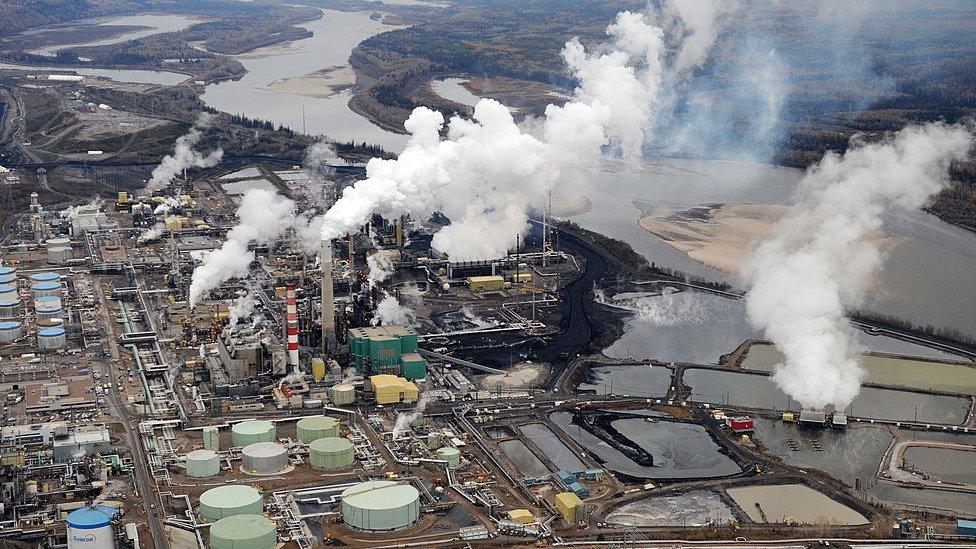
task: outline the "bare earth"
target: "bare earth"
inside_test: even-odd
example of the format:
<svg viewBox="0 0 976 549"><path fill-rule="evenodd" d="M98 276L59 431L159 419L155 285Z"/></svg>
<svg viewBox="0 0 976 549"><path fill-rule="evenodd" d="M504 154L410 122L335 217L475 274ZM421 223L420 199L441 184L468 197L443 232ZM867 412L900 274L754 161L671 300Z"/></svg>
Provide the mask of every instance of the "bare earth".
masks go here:
<svg viewBox="0 0 976 549"><path fill-rule="evenodd" d="M659 237L671 246L686 253L692 258L711 267L730 273L736 272L755 245L770 234L778 221L791 210L791 206L779 205L738 203L720 205L711 210L708 215L679 215L669 212L645 216L639 220L640 227ZM901 238L888 235L875 235L870 239L883 250L891 248L900 242Z"/></svg>
<svg viewBox="0 0 976 549"><path fill-rule="evenodd" d="M332 67L300 76L276 80L267 86L267 90L310 97L325 98L354 85L356 81L355 71L346 65L337 67Z"/></svg>

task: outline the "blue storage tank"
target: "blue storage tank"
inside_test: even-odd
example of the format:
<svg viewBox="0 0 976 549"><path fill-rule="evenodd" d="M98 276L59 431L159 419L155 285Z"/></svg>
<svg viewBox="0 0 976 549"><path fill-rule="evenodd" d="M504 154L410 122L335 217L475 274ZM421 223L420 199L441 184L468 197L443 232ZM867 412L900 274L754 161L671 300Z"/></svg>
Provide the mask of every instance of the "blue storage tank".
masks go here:
<svg viewBox="0 0 976 549"><path fill-rule="evenodd" d="M115 508L104 506L83 507L70 513L67 517L67 544L69 549L113 549L115 545L111 521L119 511Z"/></svg>
<svg viewBox="0 0 976 549"><path fill-rule="evenodd" d="M976 537L976 521L972 520L961 519L957 519L956 534L960 536Z"/></svg>
<svg viewBox="0 0 976 549"><path fill-rule="evenodd" d="M32 283L53 282L60 282L61 275L57 273L51 272L42 272L30 275Z"/></svg>
<svg viewBox="0 0 976 549"><path fill-rule="evenodd" d="M42 297L49 296L61 296L61 283L57 281L52 282L40 282L32 285L32 294L35 300Z"/></svg>

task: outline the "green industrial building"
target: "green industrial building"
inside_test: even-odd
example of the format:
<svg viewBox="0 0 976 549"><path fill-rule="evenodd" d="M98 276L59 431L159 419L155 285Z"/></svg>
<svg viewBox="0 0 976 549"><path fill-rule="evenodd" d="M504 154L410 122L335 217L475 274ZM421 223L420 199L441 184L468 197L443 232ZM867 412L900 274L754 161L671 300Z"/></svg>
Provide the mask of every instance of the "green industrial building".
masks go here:
<svg viewBox="0 0 976 549"><path fill-rule="evenodd" d="M348 334L349 348L351 360L358 372L364 375L389 374L399 375L410 380L420 379L426 377L428 362L417 353L418 337L415 331L406 326L379 326L350 329Z"/></svg>

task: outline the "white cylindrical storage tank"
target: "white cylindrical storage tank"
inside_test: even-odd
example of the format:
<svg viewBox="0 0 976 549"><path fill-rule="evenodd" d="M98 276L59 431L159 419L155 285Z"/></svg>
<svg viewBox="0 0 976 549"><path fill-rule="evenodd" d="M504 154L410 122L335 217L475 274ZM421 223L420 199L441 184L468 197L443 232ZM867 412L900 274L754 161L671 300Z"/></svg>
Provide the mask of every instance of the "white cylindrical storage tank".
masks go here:
<svg viewBox="0 0 976 549"><path fill-rule="evenodd" d="M70 246L72 241L68 238L62 237L58 237L46 240L46 247L49 249L53 247L57 247Z"/></svg>
<svg viewBox="0 0 976 549"><path fill-rule="evenodd" d="M19 299L18 287L16 283L11 284L4 284L0 285L0 299Z"/></svg>
<svg viewBox="0 0 976 549"><path fill-rule="evenodd" d="M186 472L189 477L199 478L217 475L220 471L220 457L216 452L209 450L194 450L186 455Z"/></svg>
<svg viewBox="0 0 976 549"><path fill-rule="evenodd" d="M50 282L41 282L33 284L31 288L32 296L35 300L42 297L51 296L55 296L60 297L62 285L59 281L54 281Z"/></svg>
<svg viewBox="0 0 976 549"><path fill-rule="evenodd" d="M333 386L331 390L333 402L337 405L341 405L350 404L355 402L355 388L352 384L344 383Z"/></svg>
<svg viewBox="0 0 976 549"><path fill-rule="evenodd" d="M262 420L250 420L235 424L232 428L232 445L241 447L258 442L274 442L277 438L276 431L276 427L273 422Z"/></svg>
<svg viewBox="0 0 976 549"><path fill-rule="evenodd" d="M303 418L297 422L297 433L298 437L301 442L308 443L321 438L338 436L338 428L339 424L338 420L332 417L324 416L311 416Z"/></svg>
<svg viewBox="0 0 976 549"><path fill-rule="evenodd" d="M203 441L204 449L214 451L220 450L220 436L218 427L214 426L208 426L203 428Z"/></svg>
<svg viewBox="0 0 976 549"><path fill-rule="evenodd" d="M60 349L66 346L66 333L64 328L60 327L50 327L39 330L37 336L37 344L39 349L44 350L53 350Z"/></svg>
<svg viewBox="0 0 976 549"><path fill-rule="evenodd" d="M412 485L383 480L362 482L347 489L341 495L341 508L344 521L350 527L368 531L386 531L404 528L418 520L420 515L420 492Z"/></svg>
<svg viewBox="0 0 976 549"><path fill-rule="evenodd" d="M35 320L38 326L57 326L62 324L64 313L60 305L60 299L49 296L35 300Z"/></svg>
<svg viewBox="0 0 976 549"><path fill-rule="evenodd" d="M438 459L446 461L450 467L457 467L460 463L460 452L457 448L449 447L442 447L436 451Z"/></svg>
<svg viewBox="0 0 976 549"><path fill-rule="evenodd" d="M273 442L257 442L244 447L242 451L243 461L243 471L258 474L272 474L279 473L287 467L289 457L287 448L280 444Z"/></svg>
<svg viewBox="0 0 976 549"><path fill-rule="evenodd" d="M60 274L53 272L41 272L39 273L35 273L30 275L30 277L32 284L42 283L47 282L60 282L61 278Z"/></svg>
<svg viewBox="0 0 976 549"><path fill-rule="evenodd" d="M114 537L111 522L114 516L118 513L117 509L105 506L79 508L67 515L67 545L69 549L111 549L115 548Z"/></svg>
<svg viewBox="0 0 976 549"><path fill-rule="evenodd" d="M0 267L0 285L15 285L17 282L17 273L15 268L9 267Z"/></svg>
<svg viewBox="0 0 976 549"><path fill-rule="evenodd" d="M210 527L210 549L271 549L275 547L278 541L275 523L262 515L245 514L222 518Z"/></svg>
<svg viewBox="0 0 976 549"><path fill-rule="evenodd" d="M226 517L245 514L263 514L263 498L261 492L251 486L239 485L226 485L208 490L199 497L199 515L205 522L215 522Z"/></svg>
<svg viewBox="0 0 976 549"><path fill-rule="evenodd" d="M17 321L11 321L0 321L0 343L13 343L21 337L23 333L23 326L21 322Z"/></svg>
<svg viewBox="0 0 976 549"><path fill-rule="evenodd" d="M47 260L49 264L56 265L61 265L73 259L73 249L69 246L57 246L47 248Z"/></svg>
<svg viewBox="0 0 976 549"><path fill-rule="evenodd" d="M330 470L339 469L351 465L354 461L355 450L352 442L345 438L333 437L315 439L309 446L310 462L313 467L319 469Z"/></svg>
<svg viewBox="0 0 976 549"><path fill-rule="evenodd" d="M18 319L23 316L23 312L20 300L16 297L11 298L7 297L5 298L0 298L0 319Z"/></svg>

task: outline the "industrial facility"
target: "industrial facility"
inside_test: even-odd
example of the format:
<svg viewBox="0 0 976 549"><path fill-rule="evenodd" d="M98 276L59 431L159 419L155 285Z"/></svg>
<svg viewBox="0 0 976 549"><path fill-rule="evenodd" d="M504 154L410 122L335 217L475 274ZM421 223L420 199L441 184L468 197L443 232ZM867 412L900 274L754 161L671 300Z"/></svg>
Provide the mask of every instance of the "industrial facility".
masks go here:
<svg viewBox="0 0 976 549"><path fill-rule="evenodd" d="M292 226L275 238L250 240L230 259L246 259L237 271L196 292L209 264L247 221L237 183L245 182L278 197L334 196L364 175L358 167L334 172L324 183L298 167L265 163L209 168L148 196L121 192L112 200L49 211L35 201L0 256L0 385L5 403L0 450L0 539L57 547L309 548L318 546L475 545L480 540L500 546L697 536L707 539L775 539L784 523L811 537L826 531L849 537L876 537L871 524L896 523L905 537L915 536L924 521L949 539L950 520L972 516L930 505L923 516L907 516L911 508L880 505L881 490L924 490L950 499L975 493L976 483L917 466L919 448L972 452L972 441L929 441L928 431L973 436L972 394L878 385L869 404L856 401L852 409L802 409L790 401L764 401L720 376L749 376L745 385L766 388L768 372L750 370L745 356L758 341L744 341L716 363L684 363L601 354L631 313L628 299L677 291L706 291L671 275L612 266L592 237L541 212L507 255L488 261L454 262L431 246L432 236L447 220L373 217L357 231L330 242L308 241ZM880 451L864 479L833 478L831 455L868 432ZM803 507L821 505L825 520L777 507L781 492ZM709 515L663 520L678 500ZM921 402L910 418L877 402ZM931 416L923 398L935 398L947 411ZM829 481L807 472L826 469Z"/></svg>

